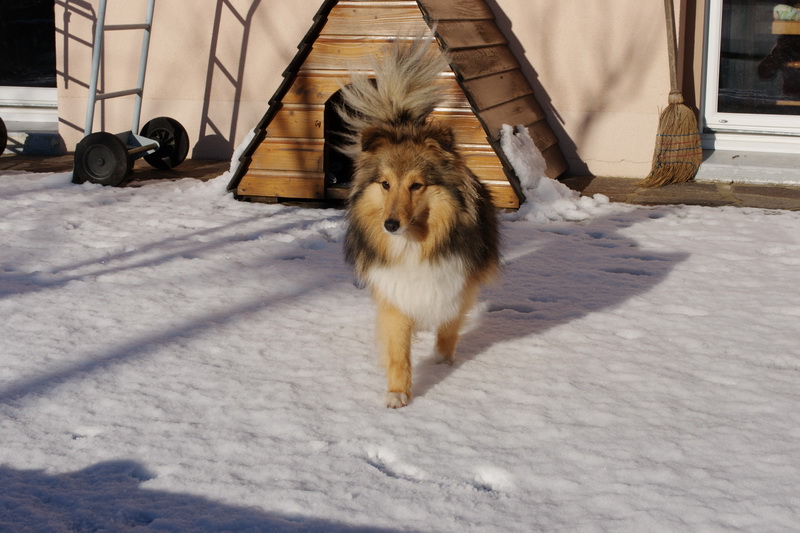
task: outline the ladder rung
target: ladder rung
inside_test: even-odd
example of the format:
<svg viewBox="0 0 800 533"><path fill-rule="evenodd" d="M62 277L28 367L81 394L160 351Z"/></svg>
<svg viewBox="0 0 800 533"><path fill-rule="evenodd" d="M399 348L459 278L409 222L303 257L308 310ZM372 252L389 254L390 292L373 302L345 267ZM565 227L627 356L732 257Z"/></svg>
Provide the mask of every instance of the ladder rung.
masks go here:
<svg viewBox="0 0 800 533"><path fill-rule="evenodd" d="M140 93L140 89L131 89L127 90L119 91L107 93L97 94L95 98L97 100L104 100L119 97L138 94Z"/></svg>
<svg viewBox="0 0 800 533"><path fill-rule="evenodd" d="M150 29L150 25L145 23L141 23L137 24L128 24L106 25L104 27L104 31L126 30L143 29Z"/></svg>

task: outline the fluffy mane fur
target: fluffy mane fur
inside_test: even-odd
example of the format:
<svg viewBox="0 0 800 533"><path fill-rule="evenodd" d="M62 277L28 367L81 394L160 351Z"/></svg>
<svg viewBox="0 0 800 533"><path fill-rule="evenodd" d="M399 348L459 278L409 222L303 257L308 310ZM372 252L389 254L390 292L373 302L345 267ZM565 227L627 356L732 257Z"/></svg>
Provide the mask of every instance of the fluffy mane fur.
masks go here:
<svg viewBox="0 0 800 533"><path fill-rule="evenodd" d="M350 132L348 145L341 148L355 160L356 168L349 199L350 225L345 245L346 259L356 267L357 274L362 277L364 267L373 261L386 262L386 246L381 244L392 236L383 233L383 225L367 219L361 211L354 209L367 187L378 180L387 161L385 157L371 157L381 149L382 156L394 153L394 166L407 171L412 165L424 173L428 185L438 186L450 196L448 200L456 209L447 217L439 217L436 225L429 225L429 236L423 241L423 254L426 259L433 260L456 250L471 250L466 259L469 272L476 273L498 262L498 239L488 237L497 235L496 217L489 193L469 169L457 149L453 131L448 126L427 120L430 114L441 100L440 72L449 68L446 55L434 47L432 35L398 38L385 49L381 59L372 58L374 78L362 73L351 75L351 82L341 89L342 103L337 110ZM425 147L414 154L422 159L409 160L406 149L399 153L398 147ZM473 243L473 247L463 246L474 239L475 231L480 230L487 238Z"/></svg>
<svg viewBox="0 0 800 533"><path fill-rule="evenodd" d="M395 260L390 242L396 237L384 231L382 206L362 200L371 185L379 181L389 166L399 174L417 173L424 175L426 184L430 189L428 204L410 227L419 244L421 260L436 261L449 255L458 254L469 274L483 279L492 274L499 258L499 244L497 236L497 220L491 198L485 188L466 166L463 159L453 146L453 136L449 128L433 123L417 127L406 125L388 128L374 127L364 132L364 154L356 161L356 171L348 202L348 217L349 225L345 240L345 255L348 262L354 265L357 275L363 279L366 269L373 264L385 264ZM413 157L407 157L409 143L414 148L425 148L413 151ZM381 157L371 157L380 148Z"/></svg>

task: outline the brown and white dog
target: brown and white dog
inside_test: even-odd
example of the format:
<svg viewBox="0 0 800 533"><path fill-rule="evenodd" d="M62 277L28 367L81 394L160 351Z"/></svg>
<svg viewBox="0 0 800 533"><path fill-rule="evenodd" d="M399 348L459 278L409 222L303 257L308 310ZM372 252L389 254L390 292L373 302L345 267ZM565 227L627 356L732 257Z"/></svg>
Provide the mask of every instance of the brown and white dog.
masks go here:
<svg viewBox="0 0 800 533"><path fill-rule="evenodd" d="M351 83L342 89L343 105L337 110L352 133L347 151L356 163L348 201L348 227L345 240L345 255L359 279L368 286L377 305L377 344L387 371L388 389L385 399L386 407L397 408L407 405L411 396L412 373L410 354L412 334L417 329L437 331L435 354L437 361L452 364L462 322L475 301L481 284L496 275L499 264L499 241L497 216L489 191L467 167L456 146L453 132L447 125L429 120L429 115L441 98L440 73L447 68L446 59L427 39L397 39L385 52L383 61L374 65L375 77L354 76Z"/></svg>

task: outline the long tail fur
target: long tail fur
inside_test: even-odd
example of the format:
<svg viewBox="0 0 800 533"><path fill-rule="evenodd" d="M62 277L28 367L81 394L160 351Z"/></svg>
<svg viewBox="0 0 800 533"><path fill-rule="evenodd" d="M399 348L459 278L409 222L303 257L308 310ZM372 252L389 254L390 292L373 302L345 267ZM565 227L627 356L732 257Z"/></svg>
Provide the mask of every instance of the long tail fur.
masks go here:
<svg viewBox="0 0 800 533"><path fill-rule="evenodd" d="M436 82L441 72L449 67L444 54L432 48L433 34L425 36L398 38L385 49L382 58L373 58L371 65L375 77L362 73L352 74L350 83L341 89L342 103L337 109L346 126L352 133L347 140L349 145L341 148L346 152L359 149L361 131L368 127L378 125L421 124L441 100L442 89Z"/></svg>

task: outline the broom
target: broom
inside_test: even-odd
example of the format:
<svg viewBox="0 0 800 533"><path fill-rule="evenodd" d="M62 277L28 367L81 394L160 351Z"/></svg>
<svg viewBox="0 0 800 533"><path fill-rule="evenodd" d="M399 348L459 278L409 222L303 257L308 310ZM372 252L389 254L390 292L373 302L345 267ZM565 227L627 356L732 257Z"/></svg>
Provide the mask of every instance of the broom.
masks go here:
<svg viewBox="0 0 800 533"><path fill-rule="evenodd" d="M659 124L650 174L639 184L646 187L658 187L672 183L686 182L694 177L702 160L702 150L697 119L693 111L684 104L684 99L678 87L677 74L677 46L673 0L664 0L666 15L671 88L668 106L660 113Z"/></svg>

